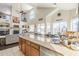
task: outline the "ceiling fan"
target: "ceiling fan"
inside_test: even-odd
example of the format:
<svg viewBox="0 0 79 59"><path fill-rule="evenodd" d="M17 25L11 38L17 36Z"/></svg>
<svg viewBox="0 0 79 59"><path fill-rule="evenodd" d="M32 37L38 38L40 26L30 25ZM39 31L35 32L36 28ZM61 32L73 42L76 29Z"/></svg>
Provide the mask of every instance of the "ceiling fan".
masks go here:
<svg viewBox="0 0 79 59"><path fill-rule="evenodd" d="M26 14L26 12L22 10L18 13L25 14Z"/></svg>
<svg viewBox="0 0 79 59"><path fill-rule="evenodd" d="M16 11L19 13L24 14L28 13L26 12L30 10L33 8L31 5L27 4L20 4L18 9Z"/></svg>
<svg viewBox="0 0 79 59"><path fill-rule="evenodd" d="M17 13L22 15L27 13L27 11L23 9L23 8L21 4L19 9L16 9L16 11Z"/></svg>

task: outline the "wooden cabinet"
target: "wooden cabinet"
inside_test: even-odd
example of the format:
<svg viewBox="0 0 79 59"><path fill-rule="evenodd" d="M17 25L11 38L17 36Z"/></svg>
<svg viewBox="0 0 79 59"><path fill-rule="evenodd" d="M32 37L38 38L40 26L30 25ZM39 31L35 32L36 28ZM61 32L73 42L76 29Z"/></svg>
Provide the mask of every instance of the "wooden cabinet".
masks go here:
<svg viewBox="0 0 79 59"><path fill-rule="evenodd" d="M62 55L54 51L48 49L44 47L41 47L41 46L37 44L32 42L33 41L27 40L27 37L26 39L19 37L19 47L22 52L25 56L49 56L47 55L52 56L50 55L56 56L60 56Z"/></svg>
<svg viewBox="0 0 79 59"><path fill-rule="evenodd" d="M40 46L36 44L32 43L31 44L31 51L30 49L31 53L30 55L33 56L39 56L40 54Z"/></svg>
<svg viewBox="0 0 79 59"><path fill-rule="evenodd" d="M22 38L19 38L19 47L21 51L22 51L24 55L29 56L39 56L40 54L40 46L27 40Z"/></svg>
<svg viewBox="0 0 79 59"><path fill-rule="evenodd" d="M21 42L22 44L21 40L22 40L19 36L19 47L21 51L22 49L21 50L22 45Z"/></svg>
<svg viewBox="0 0 79 59"><path fill-rule="evenodd" d="M22 47L21 48L24 55L26 54L26 50L25 52L26 48L26 40L24 39L21 40L22 44L21 42L22 46L21 44Z"/></svg>
<svg viewBox="0 0 79 59"><path fill-rule="evenodd" d="M28 41L26 41L26 56L29 56L30 54L30 42Z"/></svg>
<svg viewBox="0 0 79 59"><path fill-rule="evenodd" d="M31 56L39 56L40 54L40 50L38 50L33 47L31 47Z"/></svg>
<svg viewBox="0 0 79 59"><path fill-rule="evenodd" d="M40 48L40 46L34 43L31 43L31 47L35 47L34 48L39 50Z"/></svg>

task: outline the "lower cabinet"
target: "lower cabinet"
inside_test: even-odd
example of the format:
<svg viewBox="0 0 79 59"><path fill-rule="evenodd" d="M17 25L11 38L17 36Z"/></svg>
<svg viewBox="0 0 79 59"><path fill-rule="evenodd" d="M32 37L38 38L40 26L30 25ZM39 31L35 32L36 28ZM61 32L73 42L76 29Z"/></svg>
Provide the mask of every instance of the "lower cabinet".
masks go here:
<svg viewBox="0 0 79 59"><path fill-rule="evenodd" d="M18 34L14 34L12 35L6 35L6 45L14 43L17 43L18 41Z"/></svg>
<svg viewBox="0 0 79 59"><path fill-rule="evenodd" d="M31 56L39 56L40 54L40 46L34 43L31 43L31 51L30 49L31 53Z"/></svg>
<svg viewBox="0 0 79 59"><path fill-rule="evenodd" d="M27 40L20 38L19 39L19 45L20 49L24 55L29 56L39 56L40 54L40 46Z"/></svg>
<svg viewBox="0 0 79 59"><path fill-rule="evenodd" d="M6 45L6 38L4 37L5 38L0 38L0 46L2 46Z"/></svg>
<svg viewBox="0 0 79 59"><path fill-rule="evenodd" d="M37 49L33 47L31 47L31 56L39 56L40 55L40 51Z"/></svg>
<svg viewBox="0 0 79 59"><path fill-rule="evenodd" d="M22 49L21 50L22 45L21 47L22 43L22 40L23 39L19 38L19 47L21 51Z"/></svg>
<svg viewBox="0 0 79 59"><path fill-rule="evenodd" d="M26 41L26 56L30 56L30 42L28 41Z"/></svg>
<svg viewBox="0 0 79 59"><path fill-rule="evenodd" d="M26 50L25 52L26 48L26 40L24 39L20 41L22 42L21 45L22 43L21 47L22 46L21 48L24 55L26 54Z"/></svg>
<svg viewBox="0 0 79 59"><path fill-rule="evenodd" d="M29 41L25 39L19 37L19 47L22 52L25 56L60 56L62 55L54 51L52 51L46 48L42 47L39 45Z"/></svg>

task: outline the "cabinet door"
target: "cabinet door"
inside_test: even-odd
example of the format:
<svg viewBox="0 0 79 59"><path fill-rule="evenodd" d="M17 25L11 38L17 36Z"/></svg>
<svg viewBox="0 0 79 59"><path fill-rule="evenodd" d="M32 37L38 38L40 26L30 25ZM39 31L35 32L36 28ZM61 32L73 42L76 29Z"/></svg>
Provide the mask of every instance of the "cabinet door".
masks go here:
<svg viewBox="0 0 79 59"><path fill-rule="evenodd" d="M26 44L26 56L30 56L30 45Z"/></svg>
<svg viewBox="0 0 79 59"><path fill-rule="evenodd" d="M40 50L36 49L33 47L31 47L31 56L39 56L40 54Z"/></svg>
<svg viewBox="0 0 79 59"><path fill-rule="evenodd" d="M19 40L19 47L21 51L22 49L20 48L22 48L21 44L22 46L21 42L22 44L21 40L22 41L20 37Z"/></svg>
<svg viewBox="0 0 79 59"><path fill-rule="evenodd" d="M29 56L30 54L30 42L28 41L26 41L26 56Z"/></svg>
<svg viewBox="0 0 79 59"><path fill-rule="evenodd" d="M25 56L26 52L26 50L25 52L26 48L26 40L24 39L22 39L22 51L24 54Z"/></svg>
<svg viewBox="0 0 79 59"><path fill-rule="evenodd" d="M39 56L40 54L40 46L34 43L31 43L31 56Z"/></svg>

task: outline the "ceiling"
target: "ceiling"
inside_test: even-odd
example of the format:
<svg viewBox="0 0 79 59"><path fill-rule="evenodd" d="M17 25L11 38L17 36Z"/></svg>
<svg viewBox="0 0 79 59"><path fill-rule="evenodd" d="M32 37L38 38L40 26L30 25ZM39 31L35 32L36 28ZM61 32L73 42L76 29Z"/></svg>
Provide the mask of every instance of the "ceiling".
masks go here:
<svg viewBox="0 0 79 59"><path fill-rule="evenodd" d="M78 3L57 3L56 6L58 8L61 10L72 10L78 8Z"/></svg>
<svg viewBox="0 0 79 59"><path fill-rule="evenodd" d="M55 3L28 3L31 5L35 7L56 7Z"/></svg>
<svg viewBox="0 0 79 59"><path fill-rule="evenodd" d="M0 12L2 12L6 14L11 14L11 11L10 13L11 9L11 4L5 3L0 3Z"/></svg>
<svg viewBox="0 0 79 59"><path fill-rule="evenodd" d="M64 6L64 8L67 7L65 8L69 7L68 8L72 7L76 4L78 3L15 3L18 4L21 6L21 4L23 8L26 9L30 6L35 7L59 7L59 6L63 8ZM11 4L16 4L14 3L0 3L0 8L9 8L13 5Z"/></svg>
<svg viewBox="0 0 79 59"><path fill-rule="evenodd" d="M8 7L8 8L13 4L11 3L0 3L0 7L3 6L4 7Z"/></svg>
<svg viewBox="0 0 79 59"><path fill-rule="evenodd" d="M64 10L68 10L78 7L78 3L30 3L30 5L32 5L34 7L39 7L37 8L42 7L44 7L42 8L46 7L59 8Z"/></svg>
<svg viewBox="0 0 79 59"><path fill-rule="evenodd" d="M18 4L20 8L16 8L19 9L23 8L21 9L27 11L29 10L33 8L33 7L37 7L38 8L42 7L45 8L43 7L48 8L48 7L55 8L59 8L64 10L68 9L67 10L71 9L76 6L74 3L68 3L70 4L66 3L16 3L17 4ZM0 3L0 11L5 12L5 13L10 14L11 6L15 4L15 3ZM16 4L15 6L17 7ZM77 4L77 3L76 2L76 4Z"/></svg>

